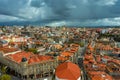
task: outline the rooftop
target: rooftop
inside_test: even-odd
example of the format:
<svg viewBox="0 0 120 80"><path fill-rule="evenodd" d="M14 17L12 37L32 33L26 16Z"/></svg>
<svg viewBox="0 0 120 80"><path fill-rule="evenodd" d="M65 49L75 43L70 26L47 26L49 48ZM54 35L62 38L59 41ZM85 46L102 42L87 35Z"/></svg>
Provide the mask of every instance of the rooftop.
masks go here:
<svg viewBox="0 0 120 80"><path fill-rule="evenodd" d="M113 78L111 76L104 72L98 71L89 71L88 73L91 79L92 80L113 80Z"/></svg>
<svg viewBox="0 0 120 80"><path fill-rule="evenodd" d="M28 62L28 64L38 63L44 61L52 60L52 57L48 56L37 55L30 52L20 51L22 52L19 52L15 54L11 54L7 56L8 58L18 63L20 63L24 57L25 58L26 58Z"/></svg>
<svg viewBox="0 0 120 80"><path fill-rule="evenodd" d="M56 70L55 75L60 79L65 79L72 80L76 80L81 76L80 69L77 65L71 62L65 62L61 64L56 68Z"/></svg>
<svg viewBox="0 0 120 80"><path fill-rule="evenodd" d="M4 53L4 54L17 51L19 50L13 47L6 46L4 47L0 47L0 51Z"/></svg>

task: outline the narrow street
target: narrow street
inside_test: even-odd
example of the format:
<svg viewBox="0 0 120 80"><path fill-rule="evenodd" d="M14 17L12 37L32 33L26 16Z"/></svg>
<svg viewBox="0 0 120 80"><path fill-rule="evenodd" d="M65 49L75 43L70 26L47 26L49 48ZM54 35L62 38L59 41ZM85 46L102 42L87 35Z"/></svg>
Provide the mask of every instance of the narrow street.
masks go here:
<svg viewBox="0 0 120 80"><path fill-rule="evenodd" d="M81 69L82 74L83 72L82 79L83 80L88 80L86 73L85 69L84 71L84 67L83 64L84 66L83 62L84 56L86 49L87 45L86 43L85 47L82 48L80 54L79 52L78 60L78 64Z"/></svg>

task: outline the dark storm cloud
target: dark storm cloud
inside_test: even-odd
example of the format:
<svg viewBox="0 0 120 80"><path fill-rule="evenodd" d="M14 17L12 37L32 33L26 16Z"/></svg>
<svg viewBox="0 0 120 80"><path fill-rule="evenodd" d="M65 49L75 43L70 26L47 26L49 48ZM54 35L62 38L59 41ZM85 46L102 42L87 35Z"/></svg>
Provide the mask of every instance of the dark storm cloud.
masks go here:
<svg viewBox="0 0 120 80"><path fill-rule="evenodd" d="M19 19L23 19L27 22L34 23L41 23L48 24L56 22L62 22L60 23L69 22L71 24L75 24L72 22L76 21L76 24L78 24L77 22L81 21L79 22L82 24L92 23L88 21L90 21L90 20L95 22L95 24L100 23L98 22L108 21L112 19L114 22L114 18L119 18L120 16L120 9L119 11L120 5L120 1L118 0L0 0L0 15L12 16L9 18L16 17L17 17L16 20L19 21ZM2 19L0 19L0 22L3 19L5 20L5 18L7 23L8 22L6 18L4 17L0 16ZM14 18L13 22L15 20ZM105 19L107 18L108 20ZM103 21L100 21L101 20Z"/></svg>
<svg viewBox="0 0 120 80"><path fill-rule="evenodd" d="M32 6L38 8L42 6L42 4L43 0L32 0L30 4Z"/></svg>
<svg viewBox="0 0 120 80"><path fill-rule="evenodd" d="M18 15L19 11L19 9L23 8L24 7L27 0L18 0L20 1L14 0L0 0L0 15L4 15L16 17L21 18L25 18L23 17Z"/></svg>
<svg viewBox="0 0 120 80"><path fill-rule="evenodd" d="M45 0L45 3L50 7L51 7L54 13L55 14L60 18L64 18L69 17L70 12L69 14L70 9L67 5L68 0Z"/></svg>
<svg viewBox="0 0 120 80"><path fill-rule="evenodd" d="M117 3L117 0L96 0L98 1L94 0L43 0L40 2L44 2L47 6L51 8L54 14L53 14L51 18L55 18L59 19L58 18L62 20L68 20L72 19L76 20L77 18L77 20L86 19L95 19L110 18L119 17L120 15L120 11L119 13L117 8L116 10L116 5L113 4L117 4L120 2L118 1ZM38 2L40 0L35 0L34 3L34 5L37 5L32 7L40 7L39 5L42 3ZM118 8L120 7L119 5ZM112 13L110 12L113 11Z"/></svg>
<svg viewBox="0 0 120 80"><path fill-rule="evenodd" d="M101 5L97 3L100 2L101 0L96 0L98 1L94 0L54 0L56 1L52 0L45 0L46 4L50 6L55 14L58 15L60 15L60 17L64 16L63 17L67 16L68 18L69 20L69 18L74 19L74 18L77 19L85 19L83 18L88 19L92 19L90 18L95 19L103 18L112 17L116 17L119 15L114 15L116 10L115 8L112 9L115 10L112 15L110 12L111 7L110 5L109 7L110 3L108 5L107 3L103 5L103 3L101 3ZM112 0L111 5L113 1L114 3L114 0ZM105 0L104 0L102 1L107 1ZM112 6L113 8L114 6L114 5ZM111 0L108 0L109 1Z"/></svg>
<svg viewBox="0 0 120 80"><path fill-rule="evenodd" d="M4 10L10 12L10 13L14 12L18 12L19 9L24 7L26 2L26 0L0 0L0 11Z"/></svg>

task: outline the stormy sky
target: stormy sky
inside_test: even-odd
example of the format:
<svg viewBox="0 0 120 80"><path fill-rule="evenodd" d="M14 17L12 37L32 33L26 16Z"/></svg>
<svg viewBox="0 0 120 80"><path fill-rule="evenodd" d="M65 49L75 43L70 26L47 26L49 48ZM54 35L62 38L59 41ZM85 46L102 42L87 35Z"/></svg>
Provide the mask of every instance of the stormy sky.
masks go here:
<svg viewBox="0 0 120 80"><path fill-rule="evenodd" d="M0 25L18 25L23 24L23 25L27 24L36 25L41 25L58 26L64 25L73 26L103 26L116 25L120 25L120 0L0 0Z"/></svg>

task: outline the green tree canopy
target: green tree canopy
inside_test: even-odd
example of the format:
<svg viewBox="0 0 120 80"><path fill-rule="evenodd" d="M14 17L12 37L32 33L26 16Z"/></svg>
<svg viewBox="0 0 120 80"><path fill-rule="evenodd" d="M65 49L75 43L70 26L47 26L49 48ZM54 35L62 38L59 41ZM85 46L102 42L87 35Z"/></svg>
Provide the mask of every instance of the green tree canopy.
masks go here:
<svg viewBox="0 0 120 80"><path fill-rule="evenodd" d="M81 47L84 47L84 42L81 42L79 43Z"/></svg>
<svg viewBox="0 0 120 80"><path fill-rule="evenodd" d="M26 51L30 52L34 52L32 53L36 54L38 53L37 49L33 48L30 48Z"/></svg>
<svg viewBox="0 0 120 80"><path fill-rule="evenodd" d="M6 70L7 66L3 66L1 67L1 71L4 75L6 72Z"/></svg>
<svg viewBox="0 0 120 80"><path fill-rule="evenodd" d="M10 75L5 74L1 76L0 75L0 80L12 80Z"/></svg>

